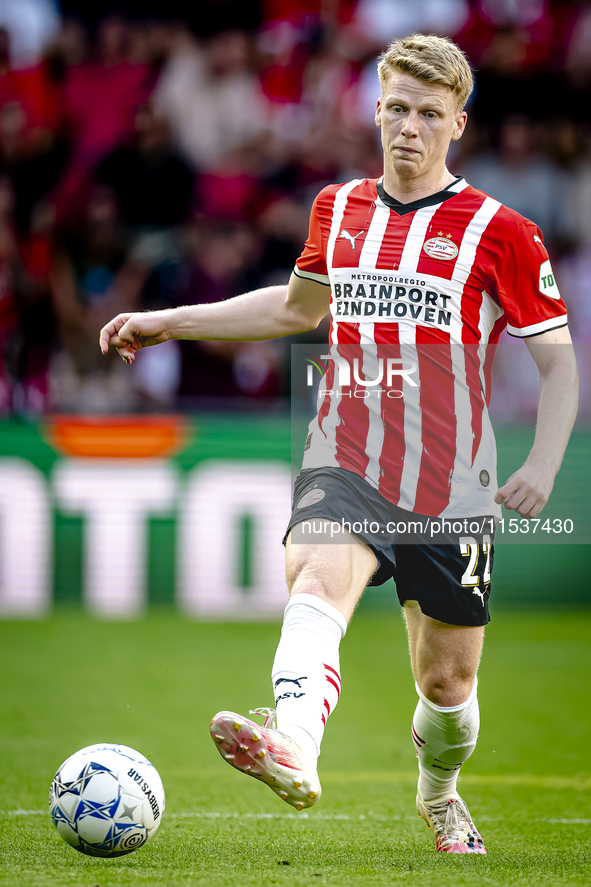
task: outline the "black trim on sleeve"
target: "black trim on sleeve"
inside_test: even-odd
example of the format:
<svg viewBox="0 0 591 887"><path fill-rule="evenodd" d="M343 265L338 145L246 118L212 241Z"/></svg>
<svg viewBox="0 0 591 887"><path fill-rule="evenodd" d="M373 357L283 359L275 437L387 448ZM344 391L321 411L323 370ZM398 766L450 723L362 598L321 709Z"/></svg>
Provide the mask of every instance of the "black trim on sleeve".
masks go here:
<svg viewBox="0 0 591 887"><path fill-rule="evenodd" d="M324 281L316 280L313 278L309 277L304 274L299 273L294 267L293 273L301 279L305 279L318 284L326 286L330 288L330 282L326 283Z"/></svg>
<svg viewBox="0 0 591 887"><path fill-rule="evenodd" d="M531 338L542 335L548 332L563 328L568 326L568 321L557 326L535 333L526 334L522 335L517 335L510 332L507 328L507 334L515 338L525 339L526 338Z"/></svg>

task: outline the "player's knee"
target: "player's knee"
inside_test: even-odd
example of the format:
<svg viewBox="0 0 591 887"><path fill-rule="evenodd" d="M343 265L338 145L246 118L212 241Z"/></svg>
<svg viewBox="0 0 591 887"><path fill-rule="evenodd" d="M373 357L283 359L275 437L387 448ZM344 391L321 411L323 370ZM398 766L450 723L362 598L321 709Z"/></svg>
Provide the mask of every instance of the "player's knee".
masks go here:
<svg viewBox="0 0 591 887"><path fill-rule="evenodd" d="M474 682L474 675L460 672L438 671L429 672L421 677L418 683L422 693L434 704L441 707L450 707L462 704L469 698Z"/></svg>
<svg viewBox="0 0 591 887"><path fill-rule="evenodd" d="M291 596L302 593L311 594L330 602L339 597L338 592L329 581L320 576L303 572L294 577L292 582L288 583Z"/></svg>
<svg viewBox="0 0 591 887"><path fill-rule="evenodd" d="M299 560L291 560L288 564L286 575L289 592L291 596L303 593L314 595L336 606L342 599L347 597L348 587L346 582L339 580L339 576L329 569L318 563L315 558Z"/></svg>

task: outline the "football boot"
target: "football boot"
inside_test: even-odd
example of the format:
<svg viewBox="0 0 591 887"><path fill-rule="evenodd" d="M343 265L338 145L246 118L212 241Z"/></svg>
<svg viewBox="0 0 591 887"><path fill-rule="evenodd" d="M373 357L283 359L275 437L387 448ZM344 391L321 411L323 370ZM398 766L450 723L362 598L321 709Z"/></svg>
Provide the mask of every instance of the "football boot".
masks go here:
<svg viewBox="0 0 591 887"><path fill-rule="evenodd" d="M468 809L465 803L456 793L431 800L424 801L419 790L416 801L418 814L426 823L434 834L437 851L452 853L485 855L487 852L482 839L472 820Z"/></svg>
<svg viewBox="0 0 591 887"><path fill-rule="evenodd" d="M215 715L210 726L211 735L223 759L240 771L265 783L283 800L299 811L315 804L321 795L321 788L316 770L308 762L296 742L275 728L275 712L271 709L257 709L249 713L265 716L264 726L260 726L249 719L233 712L223 711Z"/></svg>

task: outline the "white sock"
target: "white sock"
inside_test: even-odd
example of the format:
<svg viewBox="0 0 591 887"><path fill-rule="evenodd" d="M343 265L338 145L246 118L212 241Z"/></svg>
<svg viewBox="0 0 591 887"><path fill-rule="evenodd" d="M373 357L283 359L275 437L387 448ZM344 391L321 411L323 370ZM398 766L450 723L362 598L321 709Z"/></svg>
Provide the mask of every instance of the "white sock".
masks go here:
<svg viewBox="0 0 591 887"><path fill-rule="evenodd" d="M419 759L419 789L424 799L430 799L455 793L460 769L475 749L480 720L477 693L477 680L476 678L470 695L466 701L460 705L452 707L439 707L430 701L416 688L420 698L414 716L412 726L412 737Z"/></svg>
<svg viewBox="0 0 591 887"><path fill-rule="evenodd" d="M326 720L336 706L340 692L339 643L346 633L347 625L345 617L331 605L315 595L303 593L292 596L285 609L283 627L273 666L272 674L278 729L296 741L312 766L316 767Z"/></svg>

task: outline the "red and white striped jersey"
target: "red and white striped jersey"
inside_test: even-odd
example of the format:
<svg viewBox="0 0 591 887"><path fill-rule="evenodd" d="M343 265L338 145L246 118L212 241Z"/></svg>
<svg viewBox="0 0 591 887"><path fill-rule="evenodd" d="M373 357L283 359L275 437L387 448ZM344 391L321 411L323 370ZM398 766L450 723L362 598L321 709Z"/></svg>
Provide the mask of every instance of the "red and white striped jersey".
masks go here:
<svg viewBox="0 0 591 887"><path fill-rule="evenodd" d="M387 195L380 180L363 179L323 188L312 207L309 237L294 274L330 286L330 356L327 376L320 388L318 408L304 456L303 468L330 466L353 470L400 508L427 515L464 517L501 513L493 501L496 490L496 449L487 409L494 348L505 326L512 336L530 337L567 324L566 308L558 291L540 230L534 224L459 178L444 190L412 204L402 204ZM408 366L417 364L417 382L402 374L399 399L390 397L383 386L374 387L370 397L334 396L335 359L353 360L357 354L360 379L374 380L379 366L395 355Z"/></svg>

